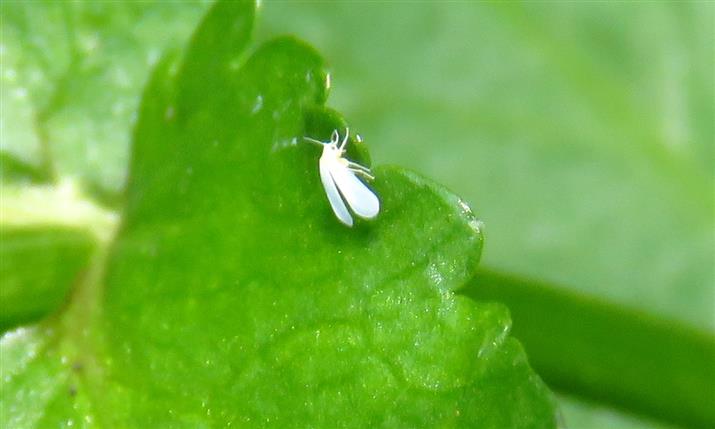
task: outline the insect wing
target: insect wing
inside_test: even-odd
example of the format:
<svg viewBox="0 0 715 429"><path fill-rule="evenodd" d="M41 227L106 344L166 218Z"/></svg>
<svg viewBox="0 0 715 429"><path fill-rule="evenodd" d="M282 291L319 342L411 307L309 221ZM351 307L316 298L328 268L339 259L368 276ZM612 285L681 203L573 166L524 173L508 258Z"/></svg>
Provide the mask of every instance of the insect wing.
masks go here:
<svg viewBox="0 0 715 429"><path fill-rule="evenodd" d="M328 164L330 174L340 192L344 197L351 209L360 217L370 219L375 217L379 212L379 201L376 195L351 171L344 165L338 162Z"/></svg>
<svg viewBox="0 0 715 429"><path fill-rule="evenodd" d="M325 191L333 211L339 220L347 226L353 226L353 220L337 188L331 173L331 168L332 164L330 159L321 158L319 163L320 177Z"/></svg>

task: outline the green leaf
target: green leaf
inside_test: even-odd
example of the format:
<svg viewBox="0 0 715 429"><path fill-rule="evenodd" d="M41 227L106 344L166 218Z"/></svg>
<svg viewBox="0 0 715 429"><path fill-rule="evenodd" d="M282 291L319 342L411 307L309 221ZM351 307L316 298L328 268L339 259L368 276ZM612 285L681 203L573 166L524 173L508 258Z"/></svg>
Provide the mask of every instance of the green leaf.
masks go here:
<svg viewBox="0 0 715 429"><path fill-rule="evenodd" d="M113 202L123 186L127 168L130 137L142 89L151 69L165 47L173 45L187 37L208 3L199 1L185 2L180 6L163 2L57 2L40 0L31 2L10 1L0 4L3 72L0 78L0 118L3 136L0 146L3 156L10 156L37 169L49 180L72 178L100 196L110 197Z"/></svg>
<svg viewBox="0 0 715 429"><path fill-rule="evenodd" d="M26 163L7 153L0 152L0 183L6 184L9 183L20 183L24 184L48 182L50 179L47 174L31 164Z"/></svg>
<svg viewBox="0 0 715 429"><path fill-rule="evenodd" d="M529 367L520 345L508 336L510 316L502 305L480 304L455 293L474 273L482 248L481 226L465 203L438 185L396 167L375 167L376 180L369 185L380 197L382 209L378 219L346 228L333 217L317 175L318 148L301 142L304 135L325 139L333 129L343 130L346 121L323 105L327 97L327 77L322 58L308 46L292 38L274 39L247 56L245 51L253 22L253 2L217 2L198 30L180 62L168 57L158 68L145 93L135 135L127 197L121 226L105 263L100 259L61 319L4 335L0 351L14 362L0 373L0 412L6 426L41 427L76 424L105 427L224 427L229 425L267 427L554 427L554 407L549 392ZM367 162L366 148L354 138L350 158Z"/></svg>
<svg viewBox="0 0 715 429"><path fill-rule="evenodd" d="M80 280L82 268L87 266L90 254L96 244L93 238L83 231L65 228L34 227L36 228L0 228L0 282L3 286L0 290L0 329L5 330L9 327L36 320L56 309L65 301L71 286Z"/></svg>
<svg viewBox="0 0 715 429"><path fill-rule="evenodd" d="M2 358L1 372L3 380L0 384L0 425L10 428L83 427L87 428L96 427L99 422L95 413L96 404L89 397L83 385L84 365L80 359L68 360L68 351L77 354L78 350L70 350L58 344L59 334L52 328L20 328L4 334L0 341L0 350Z"/></svg>
<svg viewBox="0 0 715 429"><path fill-rule="evenodd" d="M117 215L98 206L84 196L69 181L56 185L37 183L31 169L23 170L3 165L3 171L10 174L3 177L4 181L0 189L0 268L0 331L22 323L37 321L53 312L67 302L71 288L82 282L90 263L90 259L97 248L105 247L117 222Z"/></svg>
<svg viewBox="0 0 715 429"><path fill-rule="evenodd" d="M444 183L474 205L487 226L488 244L481 264L487 269L549 286L586 295L714 332L715 272L715 202L713 190L715 117L712 42L715 14L713 2L670 3L544 2L458 2L446 7L435 3L416 8L402 2L375 8L360 2L326 2L309 6L288 2L265 2L263 37L285 33L300 34L334 62L332 103L369 137L374 158L415 168ZM652 427L651 421L634 422L616 409L595 409L589 424L588 407L562 406L566 423L580 429ZM560 354L551 344L570 349L574 326L590 327L589 320L578 318L545 335L532 325L519 329L520 318L512 306L516 335L529 329L549 356ZM572 395L587 395L593 386L578 388L568 381L589 375L577 359L568 364L577 371L552 382L568 387ZM533 364L545 380L550 368L564 369L561 359L538 365L535 344L522 337ZM549 320L551 308L540 308L530 301L522 320L537 316ZM592 398L624 406L617 396ZM616 344L620 333L629 335L620 324L610 339ZM610 381L623 394L622 375ZM656 395L641 384L638 397ZM511 299L502 290L496 289L502 303ZM530 291L519 290L519 299L528 298ZM681 416L689 412L675 402Z"/></svg>
<svg viewBox="0 0 715 429"><path fill-rule="evenodd" d="M301 35L334 61L332 75L335 86L332 102L370 137L374 156L430 174L477 206L488 229L489 245L482 264L492 269L562 286L714 331L712 303L715 299L715 216L713 137L715 133L715 84L713 80L712 29L715 24L715 3L701 2L679 7L667 3L629 4L598 2L557 4L502 2L464 2L445 8L436 3L417 8L402 3L374 9L359 2L327 2L309 7L292 2L265 2L263 37L287 32Z"/></svg>

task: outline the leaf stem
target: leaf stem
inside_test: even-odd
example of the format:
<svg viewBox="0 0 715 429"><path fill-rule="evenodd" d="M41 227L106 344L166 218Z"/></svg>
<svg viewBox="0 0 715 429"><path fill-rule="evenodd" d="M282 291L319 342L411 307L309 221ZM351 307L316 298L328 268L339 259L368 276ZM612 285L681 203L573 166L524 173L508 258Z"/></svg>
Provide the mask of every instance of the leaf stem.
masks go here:
<svg viewBox="0 0 715 429"><path fill-rule="evenodd" d="M8 185L0 187L0 194L2 201L0 208L0 226L11 228L29 228L39 226L51 226L75 228L90 231L100 243L105 243L110 240L119 221L119 214L95 203L84 195L76 183L71 180L67 179L56 185L22 185L18 186Z"/></svg>
<svg viewBox="0 0 715 429"><path fill-rule="evenodd" d="M697 428L715 428L715 336L675 322L662 319L560 289L546 284L505 275L482 268L462 293L477 300L499 301L508 306L512 314L514 336L523 343L533 367L553 388L609 404L613 406L681 425Z"/></svg>

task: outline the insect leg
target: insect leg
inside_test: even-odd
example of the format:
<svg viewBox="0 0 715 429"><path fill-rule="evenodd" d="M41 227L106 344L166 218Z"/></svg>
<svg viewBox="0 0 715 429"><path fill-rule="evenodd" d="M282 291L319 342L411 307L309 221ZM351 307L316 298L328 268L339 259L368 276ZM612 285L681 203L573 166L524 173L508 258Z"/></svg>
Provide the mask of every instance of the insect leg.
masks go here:
<svg viewBox="0 0 715 429"><path fill-rule="evenodd" d="M369 173L371 172L369 168L359 164L352 161L347 160L347 166L351 169L355 169L364 170L364 171Z"/></svg>
<svg viewBox="0 0 715 429"><path fill-rule="evenodd" d="M369 170L365 170L349 167L348 166L349 171L350 171L358 175L370 180L374 180L375 177L371 174Z"/></svg>

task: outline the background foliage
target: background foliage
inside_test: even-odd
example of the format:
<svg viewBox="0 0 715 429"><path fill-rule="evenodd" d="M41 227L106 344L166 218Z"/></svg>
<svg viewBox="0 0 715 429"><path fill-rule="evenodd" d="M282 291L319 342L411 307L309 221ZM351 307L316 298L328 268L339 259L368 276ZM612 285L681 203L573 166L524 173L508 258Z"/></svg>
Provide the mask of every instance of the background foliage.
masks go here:
<svg viewBox="0 0 715 429"><path fill-rule="evenodd" d="M486 225L487 242L482 260L486 268L536 279L591 296L601 297L713 333L714 272L715 246L713 212L714 59L710 44L715 23L715 8L710 3L557 3L528 5L477 3L426 4L318 3L267 2L262 6L258 40L266 40L278 34L295 34L313 44L331 63L333 90L330 102L363 134L376 161L410 166L445 184L469 201ZM54 5L39 3L29 7L2 4L2 123L3 177L47 184L69 177L79 180L95 200L108 207L116 206L127 170L131 126L135 123L141 89L165 47L182 45L207 7L208 3L152 4L95 3ZM564 415L572 427L658 425L562 397ZM3 226L27 222L28 216L11 216L26 207L28 198L3 190ZM89 210L89 223L102 225L107 213ZM87 245L79 236L77 254Z"/></svg>

